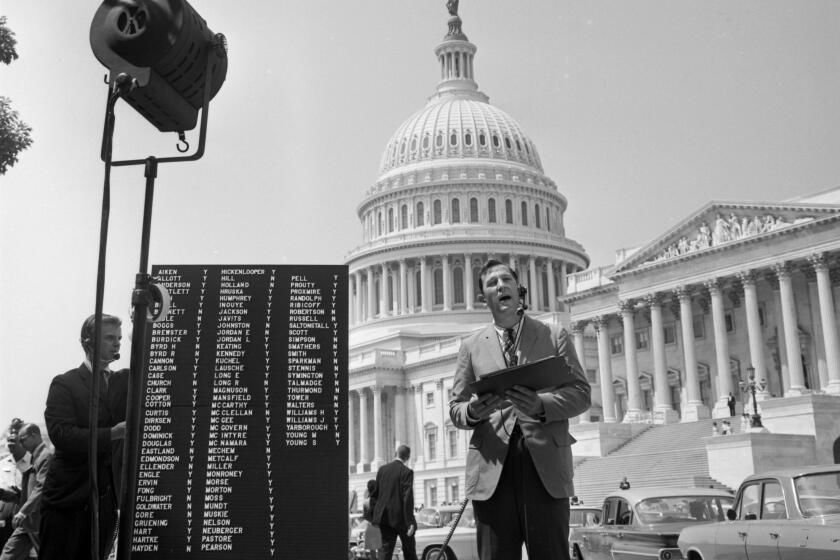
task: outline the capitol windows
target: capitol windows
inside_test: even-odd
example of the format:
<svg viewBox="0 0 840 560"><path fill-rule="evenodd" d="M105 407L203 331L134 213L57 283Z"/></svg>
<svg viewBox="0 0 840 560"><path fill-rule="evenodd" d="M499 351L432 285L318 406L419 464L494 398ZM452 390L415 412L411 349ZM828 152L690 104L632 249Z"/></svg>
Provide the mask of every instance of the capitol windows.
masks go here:
<svg viewBox="0 0 840 560"><path fill-rule="evenodd" d="M458 198L453 198L451 202L451 223L460 223L460 202Z"/></svg>
<svg viewBox="0 0 840 560"><path fill-rule="evenodd" d="M418 268L415 273L415 283L414 281L415 289L415 304L416 308L420 308L423 304L423 300L422 287L423 287L422 280L421 271L418 266Z"/></svg>
<svg viewBox="0 0 840 560"><path fill-rule="evenodd" d="M428 134L427 134L423 136L422 146L424 150L428 150L430 141Z"/></svg>
<svg viewBox="0 0 840 560"><path fill-rule="evenodd" d="M635 330L635 344L637 350L646 350L650 347L649 332L647 328Z"/></svg>
<svg viewBox="0 0 840 560"><path fill-rule="evenodd" d="M438 225L442 223L442 204L440 200L436 199L433 203L433 225Z"/></svg>
<svg viewBox="0 0 840 560"><path fill-rule="evenodd" d="M416 207L415 222L418 227L424 225L424 206L423 202L417 202Z"/></svg>
<svg viewBox="0 0 840 560"><path fill-rule="evenodd" d="M499 148L500 146L500 141L498 135L494 134L493 133L492 140L494 149L495 148Z"/></svg>
<svg viewBox="0 0 840 560"><path fill-rule="evenodd" d="M509 224L513 224L513 218L512 201L509 199L505 199L505 223Z"/></svg>
<svg viewBox="0 0 840 560"><path fill-rule="evenodd" d="M426 434L427 450L427 455L428 461L433 462L437 460L437 441L438 437L437 428L427 428ZM436 492L433 493L436 495Z"/></svg>
<svg viewBox="0 0 840 560"><path fill-rule="evenodd" d="M675 323L669 323L664 326L663 329L664 343L667 345L676 344L676 327Z"/></svg>
<svg viewBox="0 0 840 560"><path fill-rule="evenodd" d="M547 231L551 231L550 213L550 209L546 206L545 219L546 227Z"/></svg>
<svg viewBox="0 0 840 560"><path fill-rule="evenodd" d="M496 202L494 198L490 198L488 201L488 217L490 223L496 223L497 220L496 215Z"/></svg>
<svg viewBox="0 0 840 560"><path fill-rule="evenodd" d="M450 135L450 146L457 146L458 137L457 133L453 130Z"/></svg>
<svg viewBox="0 0 840 560"><path fill-rule="evenodd" d="M460 444L459 443L459 430L450 425L447 425L447 433L449 457L452 458L457 458L459 455ZM454 486L457 500L457 477L450 484ZM448 482L451 479L447 479ZM449 483L447 487L450 487Z"/></svg>
<svg viewBox="0 0 840 560"><path fill-rule="evenodd" d="M441 148L443 145L443 134L442 132L438 132L435 143L436 147Z"/></svg>
<svg viewBox="0 0 840 560"><path fill-rule="evenodd" d="M535 226L538 230L541 226L541 223L540 208L539 204L535 204Z"/></svg>
<svg viewBox="0 0 840 560"><path fill-rule="evenodd" d="M383 216L381 211L378 212L377 234L380 237L383 233Z"/></svg>
<svg viewBox="0 0 840 560"><path fill-rule="evenodd" d="M610 336L609 343L610 341L610 351L612 355L623 354L623 334L615 334Z"/></svg>
<svg viewBox="0 0 840 560"><path fill-rule="evenodd" d="M462 267L458 267L453 269L453 289L454 293L453 302L456 304L464 304L464 275Z"/></svg>
<svg viewBox="0 0 840 560"><path fill-rule="evenodd" d="M527 203L523 201L521 204L521 222L523 226L527 226L528 224L528 214Z"/></svg>
<svg viewBox="0 0 840 560"><path fill-rule="evenodd" d="M486 145L486 136L482 131L479 135L479 146L481 147L485 147Z"/></svg>
<svg viewBox="0 0 840 560"><path fill-rule="evenodd" d="M478 202L477 198L474 197L470 199L470 223L477 223L479 220Z"/></svg>
<svg viewBox="0 0 840 560"><path fill-rule="evenodd" d="M506 136L505 139L505 145L508 150L510 150L512 146L511 147L511 142L509 137Z"/></svg>
<svg viewBox="0 0 840 560"><path fill-rule="evenodd" d="M465 145L469 147L470 146L472 146L472 136L470 132L467 132L465 135Z"/></svg>
<svg viewBox="0 0 840 560"><path fill-rule="evenodd" d="M734 317L732 311L725 311L725 317L726 333L730 333L735 331L735 324Z"/></svg>
<svg viewBox="0 0 840 560"><path fill-rule="evenodd" d="M700 314L701 315L694 315L692 319L694 334L695 339L705 339L705 328L704 315Z"/></svg>
<svg viewBox="0 0 840 560"><path fill-rule="evenodd" d="M519 139L516 139L515 143L516 143L517 150L521 152L522 150L522 148Z"/></svg>
<svg viewBox="0 0 840 560"><path fill-rule="evenodd" d="M441 268L436 268L433 273L434 295L433 305L443 305L444 301L443 292L444 292L443 281L443 272Z"/></svg>
<svg viewBox="0 0 840 560"><path fill-rule="evenodd" d="M403 230L408 228L408 208L406 204L401 205L400 222L400 226Z"/></svg>
<svg viewBox="0 0 840 560"><path fill-rule="evenodd" d="M394 212L393 208L389 208L388 211L388 232L390 233L394 231Z"/></svg>

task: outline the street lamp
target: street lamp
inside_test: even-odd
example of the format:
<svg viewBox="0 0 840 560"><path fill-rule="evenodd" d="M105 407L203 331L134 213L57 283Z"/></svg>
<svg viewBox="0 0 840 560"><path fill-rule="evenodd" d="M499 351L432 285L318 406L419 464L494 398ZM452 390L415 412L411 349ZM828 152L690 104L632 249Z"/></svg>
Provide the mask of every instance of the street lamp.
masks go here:
<svg viewBox="0 0 840 560"><path fill-rule="evenodd" d="M753 413L751 419L751 428L763 428L760 415L758 412L756 396L756 391L764 391L766 387L766 383L763 379L759 381L755 381L755 368L751 366L747 367L748 381L741 381L739 384L743 393L751 395L753 403Z"/></svg>

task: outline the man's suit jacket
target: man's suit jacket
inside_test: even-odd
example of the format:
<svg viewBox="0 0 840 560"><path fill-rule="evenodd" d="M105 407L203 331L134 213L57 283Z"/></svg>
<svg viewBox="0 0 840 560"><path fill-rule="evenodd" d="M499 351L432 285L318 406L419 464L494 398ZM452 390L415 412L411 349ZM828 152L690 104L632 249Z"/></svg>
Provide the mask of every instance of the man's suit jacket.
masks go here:
<svg viewBox="0 0 840 560"><path fill-rule="evenodd" d="M91 373L86 364L79 367L55 377L50 385L45 412L45 420L50 438L55 450L44 484L42 504L59 509L82 509L89 501L88 464L89 412ZM100 382L100 397L97 436L98 473L97 480L101 494L115 483L112 467L112 445L109 428L125 419L128 381L128 369L111 373L107 389Z"/></svg>
<svg viewBox="0 0 840 560"><path fill-rule="evenodd" d="M33 462L30 474L26 500L20 508L19 513L24 515L24 519L22 525L25 531L31 534L37 534L40 523L40 513L41 497L45 480L53 454L53 452L46 444L42 443L33 453Z"/></svg>
<svg viewBox="0 0 840 560"><path fill-rule="evenodd" d="M453 398L450 404L450 417L456 427L473 430L467 457L466 474L466 496L478 500L490 499L497 486L504 464L511 432L518 420L523 437L545 489L554 498L574 496L571 444L575 442L568 430L568 419L584 412L590 407L590 387L567 334L558 334L544 324L525 316L522 324L518 354L520 365L554 355L565 355L573 379L538 394L545 408L544 418L538 419L518 414L508 402L485 420L471 423L466 413L471 395L469 385L479 377L506 367L497 332L492 324L463 341L459 353L453 388Z"/></svg>
<svg viewBox="0 0 840 560"><path fill-rule="evenodd" d="M415 525L413 488L414 478L413 470L409 468L398 459L380 467L376 476L377 488L370 496L375 502L373 517L373 525L384 525L401 533L407 531L410 525Z"/></svg>

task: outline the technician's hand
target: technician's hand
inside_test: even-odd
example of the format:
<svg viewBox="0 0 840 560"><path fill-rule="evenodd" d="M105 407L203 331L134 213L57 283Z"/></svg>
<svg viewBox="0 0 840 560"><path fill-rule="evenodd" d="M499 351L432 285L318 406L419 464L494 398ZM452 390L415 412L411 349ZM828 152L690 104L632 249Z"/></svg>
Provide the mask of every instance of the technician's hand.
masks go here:
<svg viewBox="0 0 840 560"><path fill-rule="evenodd" d="M506 391L506 396L513 406L515 410L528 416L534 418L539 418L543 416L545 412L544 405L536 392L526 386L516 385Z"/></svg>
<svg viewBox="0 0 840 560"><path fill-rule="evenodd" d="M469 416L476 419L481 420L487 419L502 404L503 400L497 395L490 393L489 393L478 396L474 394L468 404L468 408Z"/></svg>
<svg viewBox="0 0 840 560"><path fill-rule="evenodd" d="M125 421L122 421L113 426L110 430L111 436L111 441L117 440L124 439L126 430L125 425Z"/></svg>
<svg viewBox="0 0 840 560"><path fill-rule="evenodd" d="M407 531L407 533L408 537L412 537L414 534L416 530L416 525L412 524L413 525L410 525Z"/></svg>
<svg viewBox="0 0 840 560"><path fill-rule="evenodd" d="M12 520L12 524L13 528L18 528L23 522L25 518L25 516L24 515L20 513L16 513L13 518Z"/></svg>

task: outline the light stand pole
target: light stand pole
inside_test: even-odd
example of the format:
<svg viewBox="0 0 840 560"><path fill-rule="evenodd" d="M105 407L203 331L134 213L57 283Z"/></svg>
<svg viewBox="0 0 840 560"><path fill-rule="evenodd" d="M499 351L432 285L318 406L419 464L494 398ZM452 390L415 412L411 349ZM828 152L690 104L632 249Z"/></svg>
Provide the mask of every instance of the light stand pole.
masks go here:
<svg viewBox="0 0 840 560"><path fill-rule="evenodd" d="M105 182L103 200L103 218L100 235L100 264L97 277L97 314L101 314L101 293L104 282L104 254L110 198L110 172L112 167L144 165L146 182L139 267L132 296L132 316L133 332L127 397L123 461L118 500L120 508L117 553L118 560L129 560L133 536L133 521L137 498L137 474L141 451L141 415L147 363L146 341L150 332L149 323L164 316L169 299L164 287L156 285L148 272L149 244L155 181L159 163L198 161L204 154L210 101L224 82L227 70L227 45L223 35L213 33L202 18L186 0L103 0L92 21L90 33L91 46L95 56L110 72L109 93L106 108L101 157L105 165ZM177 132L179 139L178 152L184 154L190 150L184 132L195 128L199 110L201 112L199 140L195 154L112 161L112 149L115 124L115 104L120 99L125 101L162 132ZM97 497L91 497L91 538L94 550L99 539ZM96 442L92 441L91 488L96 489ZM91 426L95 425L97 411L91 402ZM92 392L98 392L98 383L94 381ZM95 342L99 342L99 320Z"/></svg>
<svg viewBox="0 0 840 560"><path fill-rule="evenodd" d="M755 368L751 366L747 367L748 381L741 381L740 384L742 391L746 394L751 395L753 406L753 413L751 417L751 428L763 428L761 417L758 411L756 395L757 390L762 392L766 386L765 380L756 381L755 376Z"/></svg>

